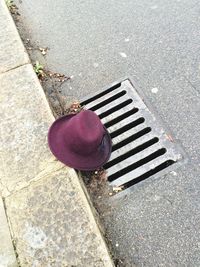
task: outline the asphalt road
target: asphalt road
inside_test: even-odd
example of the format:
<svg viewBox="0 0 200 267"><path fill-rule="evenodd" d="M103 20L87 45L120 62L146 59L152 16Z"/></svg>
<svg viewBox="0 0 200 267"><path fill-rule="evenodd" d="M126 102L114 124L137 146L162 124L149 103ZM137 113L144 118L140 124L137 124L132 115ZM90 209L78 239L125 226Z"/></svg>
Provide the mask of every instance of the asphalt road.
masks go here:
<svg viewBox="0 0 200 267"><path fill-rule="evenodd" d="M50 48L46 57L49 68L74 77L71 81L63 86L62 91L66 96L80 98L105 86L125 76L131 76L144 92L160 116L184 148L188 156L188 163L166 176L159 179L150 178L146 181L135 186L129 194L125 197L114 200L106 205L113 207L105 215L104 221L108 236L112 242L118 257L124 260L126 266L146 266L150 267L163 266L180 266L195 267L200 266L200 156L199 148L200 130L200 2L196 0L150 0L121 1L115 0L105 1L79 0L75 1L63 0L27 1L17 2L23 23L32 40L42 46L46 46Z"/></svg>

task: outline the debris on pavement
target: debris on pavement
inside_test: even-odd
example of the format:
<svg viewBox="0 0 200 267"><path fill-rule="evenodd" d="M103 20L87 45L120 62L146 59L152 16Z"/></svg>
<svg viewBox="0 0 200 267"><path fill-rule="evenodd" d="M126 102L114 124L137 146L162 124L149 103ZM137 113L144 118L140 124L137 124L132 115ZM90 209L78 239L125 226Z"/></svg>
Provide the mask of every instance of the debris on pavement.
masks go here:
<svg viewBox="0 0 200 267"><path fill-rule="evenodd" d="M92 195L96 196L95 198L101 197L105 194L104 190L106 185L107 180L106 171L102 168L99 169L95 171L87 171L89 172L83 171L81 172L81 176L82 176L88 190L91 194Z"/></svg>
<svg viewBox="0 0 200 267"><path fill-rule="evenodd" d="M170 142L174 142L174 141L171 135L169 134L164 135L166 136L166 140L167 138Z"/></svg>
<svg viewBox="0 0 200 267"><path fill-rule="evenodd" d="M157 94L158 92L158 88L154 87L156 88L152 88L151 91L153 94Z"/></svg>
<svg viewBox="0 0 200 267"><path fill-rule="evenodd" d="M47 49L48 50L50 49L48 47L45 47L45 48L39 47L39 50L44 57L47 53Z"/></svg>
<svg viewBox="0 0 200 267"><path fill-rule="evenodd" d="M46 75L51 78L53 78L55 82L60 82L62 83L66 81L71 79L70 77L60 73L54 72L47 70L45 70Z"/></svg>
<svg viewBox="0 0 200 267"><path fill-rule="evenodd" d="M113 192L117 193L123 190L124 188L123 184L122 186L119 186L113 187Z"/></svg>
<svg viewBox="0 0 200 267"><path fill-rule="evenodd" d="M6 0L6 4L8 8L12 15L15 15L20 16L20 14L19 14L17 6L15 5L13 0Z"/></svg>
<svg viewBox="0 0 200 267"><path fill-rule="evenodd" d="M83 111L84 107L83 108L77 100L76 102L72 103L72 104L69 109L69 112L72 113L79 113L82 109Z"/></svg>

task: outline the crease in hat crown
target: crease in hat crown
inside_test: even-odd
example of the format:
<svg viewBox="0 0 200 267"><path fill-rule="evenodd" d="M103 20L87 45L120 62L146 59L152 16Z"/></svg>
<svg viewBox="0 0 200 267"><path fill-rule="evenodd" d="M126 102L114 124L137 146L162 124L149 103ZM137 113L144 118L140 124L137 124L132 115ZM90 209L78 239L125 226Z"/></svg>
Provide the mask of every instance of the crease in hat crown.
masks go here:
<svg viewBox="0 0 200 267"><path fill-rule="evenodd" d="M73 127L73 131L71 134L71 149L80 154L85 155L89 154L95 151L100 145L102 141L104 133L104 129L97 115L93 112L89 110L85 110L70 119L68 124L66 128L66 131ZM67 136L66 134L65 138L69 138L68 134Z"/></svg>

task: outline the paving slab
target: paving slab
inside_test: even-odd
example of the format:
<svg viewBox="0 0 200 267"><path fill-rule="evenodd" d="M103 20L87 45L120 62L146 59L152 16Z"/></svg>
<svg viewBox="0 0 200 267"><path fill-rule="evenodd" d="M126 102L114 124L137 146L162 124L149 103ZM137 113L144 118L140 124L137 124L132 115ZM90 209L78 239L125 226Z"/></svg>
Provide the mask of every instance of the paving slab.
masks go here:
<svg viewBox="0 0 200 267"><path fill-rule="evenodd" d="M13 68L15 68L24 64L29 63L29 59L19 35L11 16L10 17L9 11L6 5L4 0L1 0L0 3L0 73L5 72Z"/></svg>
<svg viewBox="0 0 200 267"><path fill-rule="evenodd" d="M5 73L0 74L0 86L1 90L0 103L0 121L1 125L0 130L0 165L2 166L0 169L0 194L4 196L8 195L13 191L27 185L31 179L38 179L45 174L42 173L47 169L54 169L61 168L62 164L58 163L49 151L47 144L47 132L50 125L54 119L47 102L44 93L36 76L33 70L32 65L28 64Z"/></svg>
<svg viewBox="0 0 200 267"><path fill-rule="evenodd" d="M90 266L107 267L112 266L110 258L103 240L100 235L89 206L82 189L78 181L74 170L67 167L53 173L49 173L48 177L39 181L33 183L29 186L19 191L6 198L7 212L15 241L20 263L23 266L27 266L44 267L49 266L54 267L63 266Z"/></svg>
<svg viewBox="0 0 200 267"><path fill-rule="evenodd" d="M10 234L7 220L2 199L0 197L0 238L1 242L0 249L0 267L6 267L4 266L11 267L17 267L17 262Z"/></svg>

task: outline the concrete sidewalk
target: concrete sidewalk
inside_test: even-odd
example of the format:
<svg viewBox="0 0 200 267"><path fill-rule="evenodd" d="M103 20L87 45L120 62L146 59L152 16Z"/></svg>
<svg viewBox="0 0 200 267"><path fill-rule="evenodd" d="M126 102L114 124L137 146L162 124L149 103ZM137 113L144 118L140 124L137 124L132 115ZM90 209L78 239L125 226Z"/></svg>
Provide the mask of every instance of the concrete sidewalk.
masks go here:
<svg viewBox="0 0 200 267"><path fill-rule="evenodd" d="M0 206L0 236L3 241L0 245L0 267L29 266L39 267L52 266L58 267L71 266L107 266L113 266L108 250L94 218L89 204L74 170L63 165L54 158L48 149L46 136L49 127L54 120L42 88L34 72L26 52L5 3L1 0L0 5L0 86L1 90L0 103L0 164L0 188L1 196L4 200L4 207L1 199ZM10 224L8 228L7 219Z"/></svg>

